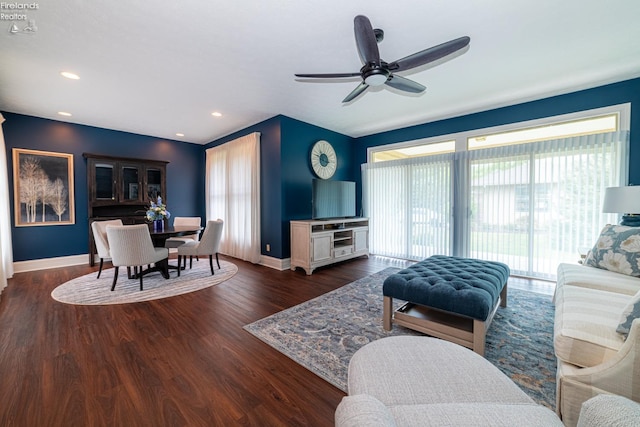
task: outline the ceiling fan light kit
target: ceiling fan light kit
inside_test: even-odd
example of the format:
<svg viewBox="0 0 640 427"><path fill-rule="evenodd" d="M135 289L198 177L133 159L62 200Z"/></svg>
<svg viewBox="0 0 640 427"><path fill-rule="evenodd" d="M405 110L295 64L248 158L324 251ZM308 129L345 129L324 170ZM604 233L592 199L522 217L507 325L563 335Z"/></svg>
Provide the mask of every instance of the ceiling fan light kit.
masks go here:
<svg viewBox="0 0 640 427"><path fill-rule="evenodd" d="M346 103L353 100L366 91L368 87L386 85L401 91L413 93L423 93L426 87L416 82L392 73L405 71L436 61L462 49L469 45L470 39L467 35L418 52L393 62L389 63L381 60L377 44L384 40L384 32L379 29L373 29L370 20L365 16L359 15L354 18L354 32L359 55L364 65L358 73L303 74L295 74L296 77L305 78L346 78L359 76L363 81L341 102Z"/></svg>
<svg viewBox="0 0 640 427"><path fill-rule="evenodd" d="M389 72L381 68L370 70L363 74L363 79L366 84L370 86L379 86L385 84L389 77Z"/></svg>

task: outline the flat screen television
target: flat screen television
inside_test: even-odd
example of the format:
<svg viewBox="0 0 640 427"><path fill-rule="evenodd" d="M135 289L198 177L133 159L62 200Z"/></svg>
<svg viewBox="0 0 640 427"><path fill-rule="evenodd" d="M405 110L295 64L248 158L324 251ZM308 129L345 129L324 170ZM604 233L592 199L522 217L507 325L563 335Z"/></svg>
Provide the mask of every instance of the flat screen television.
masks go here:
<svg viewBox="0 0 640 427"><path fill-rule="evenodd" d="M344 218L356 216L356 191L355 182L345 181L312 179L312 219Z"/></svg>

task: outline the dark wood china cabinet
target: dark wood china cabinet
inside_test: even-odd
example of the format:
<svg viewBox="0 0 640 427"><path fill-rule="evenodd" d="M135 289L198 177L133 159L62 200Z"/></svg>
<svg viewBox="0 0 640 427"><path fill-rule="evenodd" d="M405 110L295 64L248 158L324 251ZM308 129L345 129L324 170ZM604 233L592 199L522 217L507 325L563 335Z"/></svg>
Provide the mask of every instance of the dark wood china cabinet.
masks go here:
<svg viewBox="0 0 640 427"><path fill-rule="evenodd" d="M88 215L89 221L88 227L89 237L89 262L92 267L95 262L94 255L96 251L90 223L97 220L120 219L126 224L145 223L145 213L151 201L155 201L160 195L166 205L166 165L170 162L164 161L140 159L109 156L87 153L82 154L87 160Z"/></svg>

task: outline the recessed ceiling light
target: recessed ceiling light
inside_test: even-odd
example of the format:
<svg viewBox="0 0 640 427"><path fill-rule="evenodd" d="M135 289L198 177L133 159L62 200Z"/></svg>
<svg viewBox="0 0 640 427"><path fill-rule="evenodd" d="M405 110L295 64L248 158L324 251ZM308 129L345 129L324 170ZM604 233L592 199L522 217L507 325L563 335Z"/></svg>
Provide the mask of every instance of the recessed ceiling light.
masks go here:
<svg viewBox="0 0 640 427"><path fill-rule="evenodd" d="M67 112L59 111L61 112L58 112L59 115L68 117L72 116L72 114Z"/></svg>
<svg viewBox="0 0 640 427"><path fill-rule="evenodd" d="M214 112L213 111L212 116L217 117L221 117L222 115L222 114L218 112Z"/></svg>
<svg viewBox="0 0 640 427"><path fill-rule="evenodd" d="M176 133L176 136L180 137L184 137L184 134L182 133Z"/></svg>
<svg viewBox="0 0 640 427"><path fill-rule="evenodd" d="M77 74L70 72L64 71L60 73L63 77L70 79L77 80L80 78Z"/></svg>

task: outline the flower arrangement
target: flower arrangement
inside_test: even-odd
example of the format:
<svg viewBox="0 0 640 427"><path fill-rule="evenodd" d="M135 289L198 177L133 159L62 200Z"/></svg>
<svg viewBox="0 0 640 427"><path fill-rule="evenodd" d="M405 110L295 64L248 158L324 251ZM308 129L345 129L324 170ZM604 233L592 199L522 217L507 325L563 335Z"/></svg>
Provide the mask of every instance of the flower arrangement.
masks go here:
<svg viewBox="0 0 640 427"><path fill-rule="evenodd" d="M156 202L151 201L150 206L146 212L146 218L150 221L163 220L166 218L170 218L170 212L166 208L166 206L162 203L162 199L159 195Z"/></svg>

